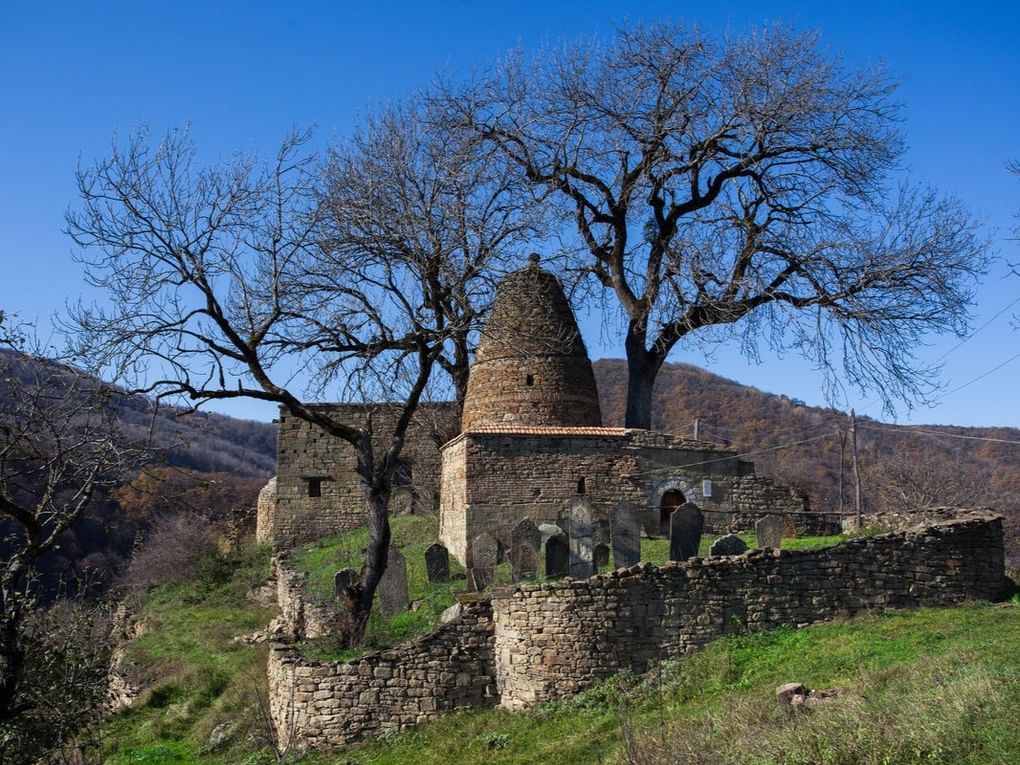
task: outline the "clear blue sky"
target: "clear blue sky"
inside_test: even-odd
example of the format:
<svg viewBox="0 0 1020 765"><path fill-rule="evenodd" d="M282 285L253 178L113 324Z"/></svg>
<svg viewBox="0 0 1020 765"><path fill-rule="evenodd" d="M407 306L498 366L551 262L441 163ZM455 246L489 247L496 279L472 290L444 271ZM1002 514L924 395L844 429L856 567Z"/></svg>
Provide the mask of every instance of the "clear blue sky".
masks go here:
<svg viewBox="0 0 1020 765"><path fill-rule="evenodd" d="M397 97L429 80L437 69L465 73L519 44L529 48L562 38L611 34L615 24L628 20L673 18L723 32L779 19L821 31L824 43L854 66L881 61L901 80L912 176L960 197L985 220L1001 256L1020 262L1020 246L1008 239L1020 201L1020 180L1005 172L1006 161L1020 158L1020 4L971 2L850 3L734 2L715 3L643 2L318 2L31 3L6 0L0 7L0 308L46 324L48 316L82 293L80 272L70 257L71 245L61 233L63 212L74 199L73 174L79 158L88 163L106 153L112 134L147 122L155 134L189 122L202 154L211 159L242 147L271 151L291 125L316 124L323 140L346 133L361 110ZM1019 358L956 393L947 394L937 407L900 415L901 422L1020 426ZM763 389L823 405L818 376L798 360L766 358L761 365L748 364L733 353L721 352L709 361L679 349L671 360L690 362ZM1009 310L947 357L944 379L948 391L973 379L1020 351L1020 332L1011 328ZM1020 281L999 267L979 290L976 327L1020 295ZM601 340L595 321L582 319L592 357L624 355L617 342ZM271 407L233 403L225 412L262 419L274 416ZM921 356L935 359L957 343L951 339L934 341ZM877 416L866 398L849 402Z"/></svg>

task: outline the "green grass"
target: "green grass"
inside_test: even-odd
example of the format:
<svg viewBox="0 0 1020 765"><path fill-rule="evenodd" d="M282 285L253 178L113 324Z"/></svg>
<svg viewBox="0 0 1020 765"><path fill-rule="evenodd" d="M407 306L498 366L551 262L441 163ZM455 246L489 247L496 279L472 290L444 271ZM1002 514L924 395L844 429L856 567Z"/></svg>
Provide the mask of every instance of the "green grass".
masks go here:
<svg viewBox="0 0 1020 765"><path fill-rule="evenodd" d="M867 616L823 625L720 639L681 663L667 665L639 684L632 678L613 678L594 690L570 700L542 706L532 712L515 714L499 710L458 714L344 754L306 758L308 765L345 762L366 765L544 763L727 763L780 764L971 765L1020 763L1020 608L978 605L951 609L923 609L881 617ZM778 709L773 695L776 685L797 680L813 688L843 687L844 695L825 706L792 716ZM625 728L630 736L630 761L624 739Z"/></svg>
<svg viewBox="0 0 1020 765"><path fill-rule="evenodd" d="M306 657L322 660L350 661L367 651L385 648L429 633L437 627L441 613L456 601L456 593L467 589L464 567L451 557L451 578L450 582L430 584L427 580L424 558L425 549L438 539L438 519L434 516L397 516L390 519L392 539L404 556L407 568L409 596L418 609L386 618L375 609L370 618L363 645L354 649L339 648L334 639L326 638L305 641L301 649ZM345 566L357 570L363 565L368 535L367 526L340 535L333 535L296 549L293 559L295 568L308 574L307 592L312 599L324 604L333 603L333 575ZM783 539L783 549L814 549L839 543L856 535L836 535ZM661 565L669 561L669 539L641 539L642 560ZM501 586L510 583L509 566L505 563L497 567L494 584ZM707 535L700 541L699 556L708 557L710 546L719 536ZM754 533L739 534L751 550L756 547ZM539 570L539 580L544 574L544 560Z"/></svg>
<svg viewBox="0 0 1020 765"><path fill-rule="evenodd" d="M246 599L247 592L266 578L269 561L268 548L250 547L223 555L211 555L198 566L187 582L159 587L142 596L135 607L147 630L128 645L126 660L131 677L148 689L130 708L112 717L103 733L110 743L104 762L109 765L180 763L197 761L212 729L222 722L235 721L240 732L237 739L256 735L257 688L265 687L266 647L232 642L232 637L264 630L275 611ZM238 762L229 751L220 759L213 758L202 761L230 763Z"/></svg>

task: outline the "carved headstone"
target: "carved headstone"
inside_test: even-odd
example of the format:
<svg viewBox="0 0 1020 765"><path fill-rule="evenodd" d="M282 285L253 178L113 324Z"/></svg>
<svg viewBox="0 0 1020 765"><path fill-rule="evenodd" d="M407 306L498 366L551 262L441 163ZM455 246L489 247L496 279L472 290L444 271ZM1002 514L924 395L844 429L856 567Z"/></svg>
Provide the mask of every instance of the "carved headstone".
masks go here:
<svg viewBox="0 0 1020 765"><path fill-rule="evenodd" d="M641 522L640 517L630 503L622 502L617 506L612 518L611 531L613 563L615 569L634 566L640 561L640 542Z"/></svg>
<svg viewBox="0 0 1020 765"><path fill-rule="evenodd" d="M596 544L593 549L593 565L596 572L600 572L604 571L609 567L610 555L610 547L606 544Z"/></svg>
<svg viewBox="0 0 1020 765"><path fill-rule="evenodd" d="M437 541L425 549L425 558L427 578L429 583L440 582L445 582L449 580L449 556L447 548Z"/></svg>
<svg viewBox="0 0 1020 765"><path fill-rule="evenodd" d="M405 560L403 554L391 543L388 553L386 569L379 583L378 590L380 609L382 615L387 616L406 611L409 605L408 585Z"/></svg>
<svg viewBox="0 0 1020 765"><path fill-rule="evenodd" d="M591 504L587 497L577 497L571 501L567 513L569 521L568 528L568 540L570 556L570 576L576 579L584 579L593 575L593 552L592 537L593 529Z"/></svg>
<svg viewBox="0 0 1020 765"><path fill-rule="evenodd" d="M670 561L682 561L697 555L704 526L704 515L695 503L688 502L676 509L670 516Z"/></svg>
<svg viewBox="0 0 1020 765"><path fill-rule="evenodd" d="M489 533L483 533L475 537L471 545L470 566L468 573L469 587L475 591L481 591L493 583L494 571L499 559L499 548L498 543Z"/></svg>
<svg viewBox="0 0 1020 765"><path fill-rule="evenodd" d="M710 557L716 557L732 555L740 555L747 551L747 545L736 535L731 533L717 539L710 547L709 554Z"/></svg>
<svg viewBox="0 0 1020 765"><path fill-rule="evenodd" d="M350 587L358 580L358 574L354 569L346 568L337 572L334 577L334 596L338 598L344 597L347 590Z"/></svg>
<svg viewBox="0 0 1020 765"><path fill-rule="evenodd" d="M514 582L535 578L538 573L538 552L541 548L542 534L530 519L525 518L513 527L510 533L510 553L511 577Z"/></svg>
<svg viewBox="0 0 1020 765"><path fill-rule="evenodd" d="M784 520L782 516L778 515L770 515L758 520L755 524L756 541L758 549L780 549L783 536L784 526Z"/></svg>
<svg viewBox="0 0 1020 765"><path fill-rule="evenodd" d="M611 543L611 522L609 517L605 516L598 516L593 519L593 545L596 546L604 544L609 547Z"/></svg>

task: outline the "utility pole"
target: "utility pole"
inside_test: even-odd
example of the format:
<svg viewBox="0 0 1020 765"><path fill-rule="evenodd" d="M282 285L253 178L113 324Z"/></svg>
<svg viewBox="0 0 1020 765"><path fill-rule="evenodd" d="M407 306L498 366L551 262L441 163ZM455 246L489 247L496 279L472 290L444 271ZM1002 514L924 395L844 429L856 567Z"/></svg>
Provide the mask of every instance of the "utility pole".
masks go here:
<svg viewBox="0 0 1020 765"><path fill-rule="evenodd" d="M858 455L857 432L855 411L851 408L850 419L850 430L852 454L852 465L854 474L855 486L855 508L858 532L862 527L862 491L859 467Z"/></svg>
<svg viewBox="0 0 1020 765"><path fill-rule="evenodd" d="M838 509L841 521L844 513L844 483L845 461L845 453L847 441L847 432L839 428L837 434L839 438L840 446L839 477Z"/></svg>
<svg viewBox="0 0 1020 765"><path fill-rule="evenodd" d="M694 424L694 440L700 440L700 419L695 417Z"/></svg>

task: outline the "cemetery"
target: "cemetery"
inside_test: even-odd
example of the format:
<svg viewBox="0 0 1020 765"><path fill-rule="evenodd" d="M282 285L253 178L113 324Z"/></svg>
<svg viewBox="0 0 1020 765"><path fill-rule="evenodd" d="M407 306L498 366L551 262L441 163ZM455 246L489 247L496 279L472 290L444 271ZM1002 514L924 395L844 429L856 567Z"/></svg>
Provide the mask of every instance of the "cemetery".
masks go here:
<svg viewBox="0 0 1020 765"><path fill-rule="evenodd" d="M281 415L277 479L260 498L257 536L274 546L273 566L280 617L273 623L268 672L270 713L279 739L297 748L342 745L414 726L452 710L497 707L514 710L572 696L621 671L641 674L663 661L680 658L721 635L805 625L863 611L957 603L998 597L1005 585L1001 518L984 512L947 510L918 525L885 518L884 533L860 528L840 537L840 519L809 511L804 500L719 445L648 430L603 427L591 364L560 282L535 259L503 280L477 350L462 411L448 404L431 404L410 435L402 481L391 511L392 541L365 638L358 650L338 650L330 641L345 617L340 594L357 578L367 539L358 510L350 450L304 423ZM389 416L384 404L371 417Z"/></svg>

